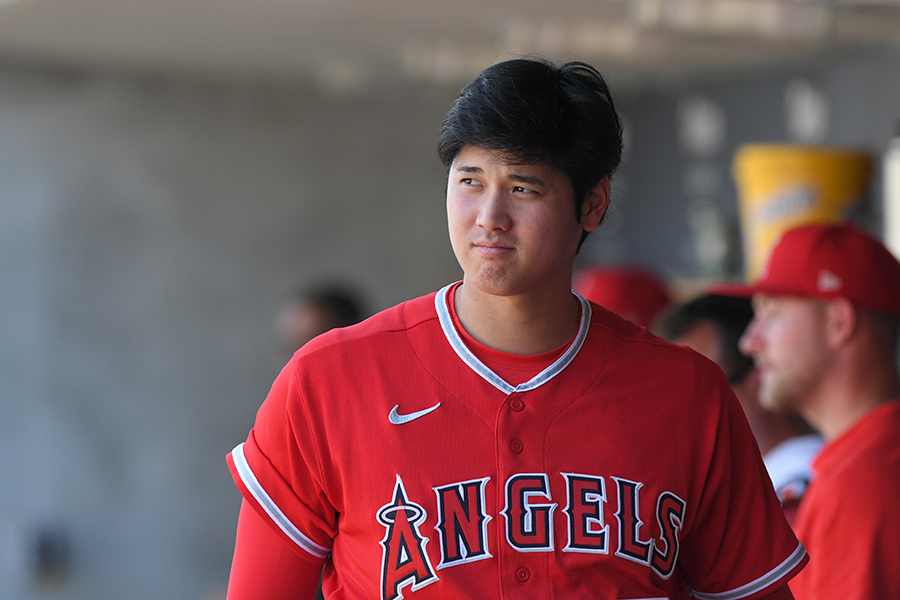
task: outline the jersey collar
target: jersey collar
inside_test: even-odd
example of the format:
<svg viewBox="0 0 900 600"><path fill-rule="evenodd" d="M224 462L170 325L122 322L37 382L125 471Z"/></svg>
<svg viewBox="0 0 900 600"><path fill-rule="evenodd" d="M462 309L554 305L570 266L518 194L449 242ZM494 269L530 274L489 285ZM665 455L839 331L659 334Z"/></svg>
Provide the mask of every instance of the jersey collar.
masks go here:
<svg viewBox="0 0 900 600"><path fill-rule="evenodd" d="M457 282L446 286L437 292L435 299L435 306L442 329L449 343L459 357L476 373L492 385L507 394L530 391L539 387L563 371L572 361L578 353L587 336L591 315L590 303L576 293L572 292L581 305L581 318L578 331L574 340L567 350L553 363L530 380L516 386L512 386L489 368L476 357L464 343L453 324L447 301L447 295L450 289L460 282Z"/></svg>

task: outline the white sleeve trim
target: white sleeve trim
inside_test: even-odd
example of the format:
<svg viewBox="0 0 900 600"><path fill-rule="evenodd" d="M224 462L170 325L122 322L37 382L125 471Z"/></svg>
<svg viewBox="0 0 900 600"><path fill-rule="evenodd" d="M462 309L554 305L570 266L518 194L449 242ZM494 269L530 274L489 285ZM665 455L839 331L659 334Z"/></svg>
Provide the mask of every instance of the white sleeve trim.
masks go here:
<svg viewBox="0 0 900 600"><path fill-rule="evenodd" d="M299 530L293 524L279 508L263 488L252 471L243 453L243 442L231 452L235 466L242 481L253 496L275 523L288 537L309 554L321 559L327 558L330 553L330 549L321 546L310 539Z"/></svg>
<svg viewBox="0 0 900 600"><path fill-rule="evenodd" d="M704 593L691 589L691 593L700 600L736 600L752 595L774 584L785 576L799 564L806 557L806 552L802 543L798 543L796 550L784 561L772 571L752 582L730 591L718 593Z"/></svg>

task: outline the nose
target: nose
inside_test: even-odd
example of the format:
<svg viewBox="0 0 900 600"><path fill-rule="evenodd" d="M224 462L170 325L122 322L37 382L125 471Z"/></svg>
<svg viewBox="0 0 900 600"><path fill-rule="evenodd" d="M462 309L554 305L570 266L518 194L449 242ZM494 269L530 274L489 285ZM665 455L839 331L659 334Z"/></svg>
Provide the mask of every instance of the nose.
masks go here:
<svg viewBox="0 0 900 600"><path fill-rule="evenodd" d="M477 214L476 225L490 231L508 231L512 225L512 220L509 209L509 199L503 194L499 192L485 193Z"/></svg>
<svg viewBox="0 0 900 600"><path fill-rule="evenodd" d="M744 355L752 357L759 349L760 341L758 331L759 327L757 318L753 318L741 336L738 343L739 349Z"/></svg>

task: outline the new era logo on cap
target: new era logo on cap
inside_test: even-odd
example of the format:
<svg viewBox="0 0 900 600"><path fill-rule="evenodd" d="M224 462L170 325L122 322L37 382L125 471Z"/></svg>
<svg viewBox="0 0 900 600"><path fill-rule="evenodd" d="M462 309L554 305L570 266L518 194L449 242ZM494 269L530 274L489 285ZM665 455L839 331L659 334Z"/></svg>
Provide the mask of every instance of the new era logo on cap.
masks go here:
<svg viewBox="0 0 900 600"><path fill-rule="evenodd" d="M823 269L819 273L817 285L818 290L822 292L832 292L840 290L843 285L841 278L827 269Z"/></svg>

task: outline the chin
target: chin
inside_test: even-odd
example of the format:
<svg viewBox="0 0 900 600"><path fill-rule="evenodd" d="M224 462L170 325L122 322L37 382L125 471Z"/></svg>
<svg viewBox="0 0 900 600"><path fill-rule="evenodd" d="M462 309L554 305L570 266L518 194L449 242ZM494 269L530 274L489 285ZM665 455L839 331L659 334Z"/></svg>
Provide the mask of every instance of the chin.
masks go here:
<svg viewBox="0 0 900 600"><path fill-rule="evenodd" d="M472 275L466 277L466 281L470 282L484 292L500 295L508 295L511 282L507 272L503 268L498 268L492 265L481 265Z"/></svg>
<svg viewBox="0 0 900 600"><path fill-rule="evenodd" d="M768 392L761 390L759 396L760 403L766 410L777 413L786 412L790 409L792 403L790 397L775 390Z"/></svg>
<svg viewBox="0 0 900 600"><path fill-rule="evenodd" d="M469 282L475 287L482 292L494 296L510 296L515 294L515 291L502 282L477 278L479 279L469 280Z"/></svg>

